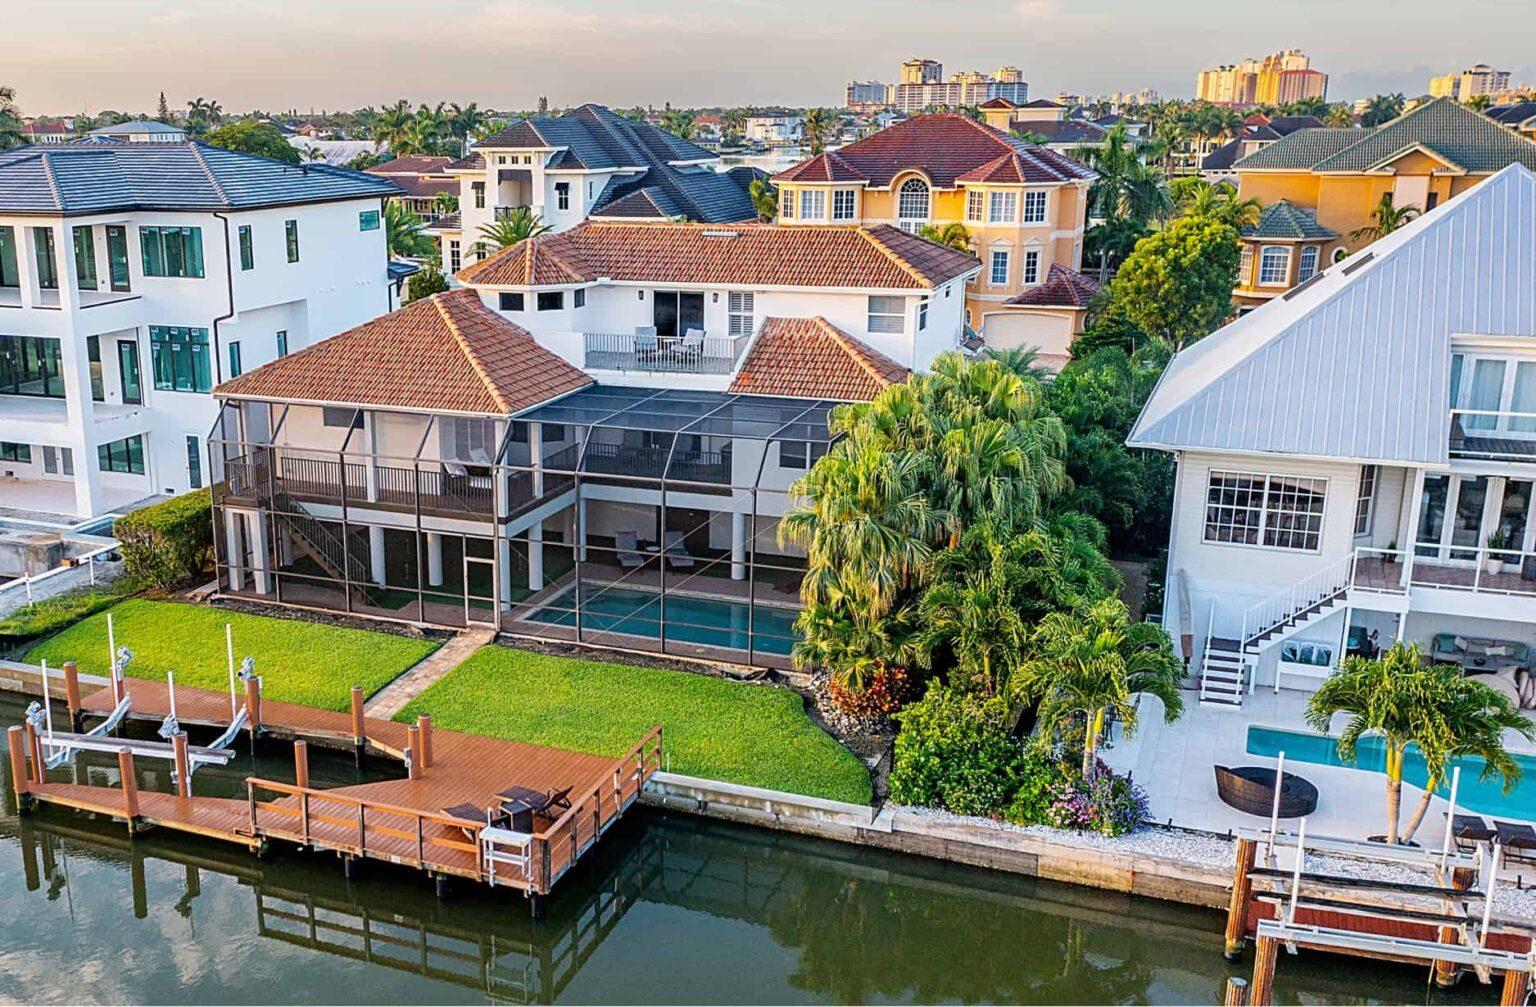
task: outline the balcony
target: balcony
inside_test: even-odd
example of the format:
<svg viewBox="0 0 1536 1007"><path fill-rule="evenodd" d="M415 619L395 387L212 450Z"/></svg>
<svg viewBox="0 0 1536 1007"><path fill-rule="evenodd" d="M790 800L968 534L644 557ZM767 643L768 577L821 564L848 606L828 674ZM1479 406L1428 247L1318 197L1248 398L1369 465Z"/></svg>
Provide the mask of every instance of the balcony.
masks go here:
<svg viewBox="0 0 1536 1007"><path fill-rule="evenodd" d="M1536 553L1513 550L1482 548L1446 549L1443 556L1410 555L1407 551L1362 547L1355 550L1350 582L1351 589L1386 595L1411 595L1414 589L1457 592L1486 599L1499 596L1536 598Z"/></svg>
<svg viewBox="0 0 1536 1007"><path fill-rule="evenodd" d="M1506 462L1536 462L1536 413L1459 408L1450 410L1449 452L1451 457Z"/></svg>
<svg viewBox="0 0 1536 1007"><path fill-rule="evenodd" d="M583 468L587 472L656 480L664 476L670 481L714 484L727 487L731 482L732 458L730 452L676 449L670 446L632 446L620 444L595 442L587 444Z"/></svg>
<svg viewBox="0 0 1536 1007"><path fill-rule="evenodd" d="M28 444L68 444L73 438L66 399L53 397L0 395L0 431L4 431L4 440ZM147 432L151 416L143 405L125 405L91 402L87 413L92 442L100 443Z"/></svg>
<svg viewBox="0 0 1536 1007"><path fill-rule="evenodd" d="M747 335L729 337L702 335L669 337L643 334L583 333L584 369L655 373L727 375L734 372L740 357L751 337Z"/></svg>
<svg viewBox="0 0 1536 1007"><path fill-rule="evenodd" d="M80 294L81 310L105 305L138 299L141 295L129 292L82 290ZM57 310L61 309L61 292L56 289L45 289L39 291L33 306L38 309ZM14 287L0 287L0 308L22 308L21 289Z"/></svg>

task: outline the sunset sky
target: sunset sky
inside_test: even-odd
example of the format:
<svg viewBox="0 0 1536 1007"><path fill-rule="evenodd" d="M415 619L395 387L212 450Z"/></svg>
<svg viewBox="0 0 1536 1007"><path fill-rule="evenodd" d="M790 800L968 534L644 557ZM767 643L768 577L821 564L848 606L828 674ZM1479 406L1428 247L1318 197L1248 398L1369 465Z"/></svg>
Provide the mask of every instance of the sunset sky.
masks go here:
<svg viewBox="0 0 1536 1007"><path fill-rule="evenodd" d="M1330 77L1329 98L1345 99L1390 89L1421 94L1429 75L1481 61L1512 70L1517 81L1536 80L1536 26L1525 4L1502 0L1472 0L1454 5L1416 0L1279 0L1263 5L1195 0L962 0L869 0L837 4L816 0L399 0L93 0L7 0L8 21L23 30L26 44L8 44L0 68L0 82L15 86L24 112L152 108L161 89L175 108L199 95L218 99L226 109L349 108L396 99L477 101L498 108L529 107L543 94L557 107L592 100L613 104L840 104L842 83L851 78L893 80L900 60L917 54L942 61L947 70L1021 66L1034 95L1053 95L1060 87L1086 93L1151 86L1171 97L1190 96L1198 68L1288 47L1303 47Z"/></svg>

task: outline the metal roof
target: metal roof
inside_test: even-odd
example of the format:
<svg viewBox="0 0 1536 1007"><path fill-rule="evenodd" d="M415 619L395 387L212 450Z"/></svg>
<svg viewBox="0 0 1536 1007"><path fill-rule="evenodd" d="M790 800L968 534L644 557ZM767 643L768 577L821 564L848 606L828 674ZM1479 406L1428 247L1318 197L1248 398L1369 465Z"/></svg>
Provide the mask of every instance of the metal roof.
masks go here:
<svg viewBox="0 0 1536 1007"><path fill-rule="evenodd" d="M394 195L401 189L387 178L317 163L296 165L194 142L171 143L93 143L27 146L0 152L0 213L81 214L135 209L217 211Z"/></svg>
<svg viewBox="0 0 1536 1007"><path fill-rule="evenodd" d="M1450 345L1454 334L1536 339L1536 176L1521 165L1512 165L1321 274L1180 352L1168 366L1127 440L1131 446L1331 457L1360 461L1441 464L1448 458Z"/></svg>

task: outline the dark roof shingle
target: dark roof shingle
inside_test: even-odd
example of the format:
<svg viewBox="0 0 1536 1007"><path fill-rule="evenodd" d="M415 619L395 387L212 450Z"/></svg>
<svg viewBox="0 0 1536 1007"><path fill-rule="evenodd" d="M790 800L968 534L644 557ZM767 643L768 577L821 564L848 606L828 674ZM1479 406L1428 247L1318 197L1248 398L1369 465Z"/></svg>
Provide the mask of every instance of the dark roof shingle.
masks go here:
<svg viewBox="0 0 1536 1007"><path fill-rule="evenodd" d="M1314 239L1322 240L1340 237L1338 233L1320 224L1317 219L1315 210L1297 206L1284 198L1262 209L1258 224L1243 228L1241 233L1244 238L1305 240Z"/></svg>

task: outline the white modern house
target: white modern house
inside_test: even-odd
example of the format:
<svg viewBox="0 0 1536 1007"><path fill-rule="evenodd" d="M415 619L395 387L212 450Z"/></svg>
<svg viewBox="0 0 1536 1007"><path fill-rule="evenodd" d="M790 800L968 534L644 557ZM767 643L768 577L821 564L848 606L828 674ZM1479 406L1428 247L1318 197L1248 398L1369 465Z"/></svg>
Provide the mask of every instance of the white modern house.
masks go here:
<svg viewBox="0 0 1536 1007"><path fill-rule="evenodd" d="M748 186L763 173L745 167L719 173L711 167L719 155L648 124L626 118L601 105L586 104L561 115L518 119L473 145L471 153L441 169L459 182L459 211L436 221L429 229L441 238L444 271L451 274L493 252L480 229L524 207L554 231L570 229L588 218L634 220L748 221L757 219Z"/></svg>
<svg viewBox="0 0 1536 1007"><path fill-rule="evenodd" d="M1459 664L1529 706L1536 705L1531 653L1536 643L1536 297L1536 174L1514 165L1181 352L1172 360L1129 437L1131 446L1174 452L1178 467L1165 608L1165 622L1201 675L1204 702L1242 706L1256 689L1314 689L1349 650L1389 646L1397 638L1417 643L1436 660Z"/></svg>
<svg viewBox="0 0 1536 1007"><path fill-rule="evenodd" d="M459 272L464 288L434 296L221 384L214 393L225 405L210 437L220 586L224 594L419 624L492 626L509 633L766 666L788 666L804 559L776 534L792 485L829 446L828 413L841 402L867 400L961 343L965 283L982 267L971 257L887 226L826 228L592 221L510 247Z"/></svg>
<svg viewBox="0 0 1536 1007"><path fill-rule="evenodd" d="M88 143L0 151L0 508L89 518L152 496L206 485L204 440L218 410L209 392L219 382L389 310L382 201L398 191L387 179L318 165L298 167L194 143Z"/></svg>
<svg viewBox="0 0 1536 1007"><path fill-rule="evenodd" d="M97 128L91 131L89 136L120 142L143 143L176 143L188 141L188 136L183 128L154 120L134 120Z"/></svg>

